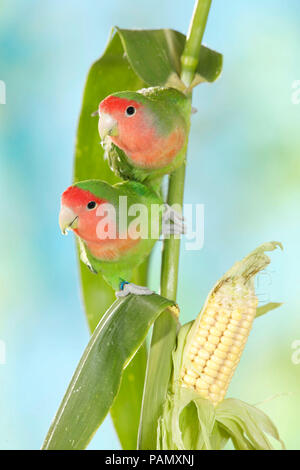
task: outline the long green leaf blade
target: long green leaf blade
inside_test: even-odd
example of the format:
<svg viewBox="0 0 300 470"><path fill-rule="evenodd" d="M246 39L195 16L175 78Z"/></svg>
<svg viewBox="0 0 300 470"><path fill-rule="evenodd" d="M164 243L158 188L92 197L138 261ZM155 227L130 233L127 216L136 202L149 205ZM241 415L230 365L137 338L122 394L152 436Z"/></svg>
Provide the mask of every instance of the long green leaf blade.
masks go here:
<svg viewBox="0 0 300 470"><path fill-rule="evenodd" d="M109 411L114 399L117 395L123 370L143 343L150 327L160 314L173 304L172 302L158 295L154 294L149 296L135 296L131 295L115 302L104 315L96 328L80 361L44 442L43 449L54 450L69 450L84 449L88 444Z"/></svg>
<svg viewBox="0 0 300 470"><path fill-rule="evenodd" d="M168 390L172 371L172 353L176 345L176 336L178 325L178 320L169 312L164 312L159 318L153 329L151 344L151 353L149 357L145 382L138 441L138 448L144 450L151 450L156 449L158 421L162 413Z"/></svg>
<svg viewBox="0 0 300 470"><path fill-rule="evenodd" d="M113 422L118 430L118 436L123 449L124 450L137 450L138 427L139 425L143 391L143 386L146 370L147 354L145 343L138 351L131 362L126 368L122 377L121 385L117 396L112 406L110 411Z"/></svg>

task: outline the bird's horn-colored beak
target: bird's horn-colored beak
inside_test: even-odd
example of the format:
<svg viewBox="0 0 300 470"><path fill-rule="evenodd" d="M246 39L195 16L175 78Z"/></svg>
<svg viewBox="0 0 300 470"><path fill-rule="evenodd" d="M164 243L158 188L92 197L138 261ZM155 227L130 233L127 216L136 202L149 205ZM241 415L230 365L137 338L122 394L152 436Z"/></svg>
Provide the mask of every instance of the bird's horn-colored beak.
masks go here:
<svg viewBox="0 0 300 470"><path fill-rule="evenodd" d="M78 224L78 217L73 210L65 206L62 206L60 211L59 218L59 223L62 234L66 235L68 230L74 229L77 228Z"/></svg>
<svg viewBox="0 0 300 470"><path fill-rule="evenodd" d="M107 136L113 136L117 135L117 121L108 114L100 112L99 116L99 120L98 127L100 136L102 140Z"/></svg>

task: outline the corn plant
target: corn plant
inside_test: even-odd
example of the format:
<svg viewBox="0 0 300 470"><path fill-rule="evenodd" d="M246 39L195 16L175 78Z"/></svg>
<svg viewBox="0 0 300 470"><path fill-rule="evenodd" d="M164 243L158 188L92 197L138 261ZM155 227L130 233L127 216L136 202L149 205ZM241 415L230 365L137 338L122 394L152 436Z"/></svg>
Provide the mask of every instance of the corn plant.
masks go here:
<svg viewBox="0 0 300 470"><path fill-rule="evenodd" d="M195 321L181 326L179 307L176 302L180 244L179 238L172 236L165 240L162 254L160 295L138 296L132 294L114 301L114 292L100 274L94 275L79 261L82 294L91 337L49 430L43 445L43 449L85 449L109 411L123 449L161 449L166 450L223 449L230 439L236 449L271 449L273 445L267 435L281 442L275 426L262 411L239 400L225 398L227 389L240 357L255 318L280 305L274 303L258 308L253 279L270 261L265 252L273 250L280 244L275 242L265 243L231 268L215 285ZM74 168L74 182L96 178L114 183L120 180L109 167L100 146L96 121L91 116L100 101L113 92L158 86L176 88L192 100L193 87L204 82L212 83L219 77L222 67L222 55L201 44L212 0L197 0L187 36L171 29L151 30L128 30L117 27L112 28L104 54L92 66L87 77L77 135ZM182 206L183 200L186 162L168 177L167 204ZM133 282L147 286L148 259L135 270ZM152 326L150 346L145 340Z"/></svg>

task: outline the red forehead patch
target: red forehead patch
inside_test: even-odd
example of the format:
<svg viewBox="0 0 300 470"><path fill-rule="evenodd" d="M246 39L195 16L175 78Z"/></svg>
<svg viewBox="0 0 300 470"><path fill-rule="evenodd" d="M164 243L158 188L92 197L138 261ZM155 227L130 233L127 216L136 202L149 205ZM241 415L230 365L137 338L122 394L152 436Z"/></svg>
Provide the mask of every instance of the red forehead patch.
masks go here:
<svg viewBox="0 0 300 470"><path fill-rule="evenodd" d="M89 201L94 201L98 204L102 204L106 202L105 200L97 197L94 194L87 190L85 190L76 186L71 186L66 189L62 195L62 204L71 207L75 207L88 204Z"/></svg>
<svg viewBox="0 0 300 470"><path fill-rule="evenodd" d="M111 113L115 111L125 111L125 109L129 106L133 106L137 109L142 105L134 100L130 100L125 98L121 98L116 96L111 95L107 97L100 103L99 108L100 112Z"/></svg>

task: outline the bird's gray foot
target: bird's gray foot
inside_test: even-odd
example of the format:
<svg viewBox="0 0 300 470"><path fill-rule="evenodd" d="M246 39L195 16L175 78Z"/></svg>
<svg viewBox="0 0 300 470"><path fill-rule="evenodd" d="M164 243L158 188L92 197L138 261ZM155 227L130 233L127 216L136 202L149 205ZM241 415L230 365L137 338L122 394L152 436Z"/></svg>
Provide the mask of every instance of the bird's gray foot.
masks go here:
<svg viewBox="0 0 300 470"><path fill-rule="evenodd" d="M126 282L122 282L120 285L120 291L116 291L116 297L118 297L118 298L127 296L128 294L141 295L150 295L154 293L154 292L144 286L140 286L135 284Z"/></svg>

